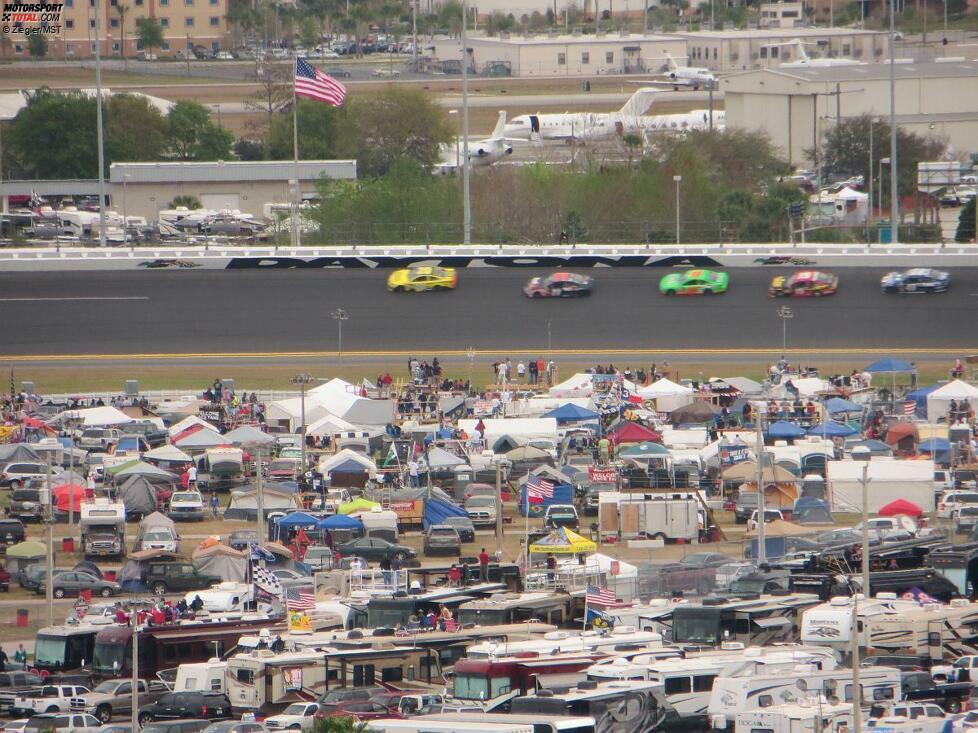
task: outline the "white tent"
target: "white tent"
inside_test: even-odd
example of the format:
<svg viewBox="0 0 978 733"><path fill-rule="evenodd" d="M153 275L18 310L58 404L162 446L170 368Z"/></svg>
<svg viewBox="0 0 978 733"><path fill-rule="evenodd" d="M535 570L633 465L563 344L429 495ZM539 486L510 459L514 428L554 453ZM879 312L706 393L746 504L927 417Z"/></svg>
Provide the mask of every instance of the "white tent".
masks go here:
<svg viewBox="0 0 978 733"><path fill-rule="evenodd" d="M568 379L550 388L549 393L551 397L589 397L593 395L594 391L594 375L589 373L576 373ZM622 380L621 385L630 392L635 392L636 386L634 383L627 380Z"/></svg>
<svg viewBox="0 0 978 733"><path fill-rule="evenodd" d="M172 445L164 445L146 452L142 457L145 459L169 462L174 462L187 463L191 461L192 457L178 448Z"/></svg>
<svg viewBox="0 0 978 733"><path fill-rule="evenodd" d="M344 449L321 461L318 468L319 472L325 476L335 467L340 465L348 461L353 461L363 466L371 479L375 478L377 470L376 464L369 458L358 452L348 449Z"/></svg>
<svg viewBox="0 0 978 733"><path fill-rule="evenodd" d="M637 390L636 394L644 400L654 400L657 410L661 412L670 412L683 406L690 404L694 401L694 393L691 388L675 383L668 379L663 378Z"/></svg>
<svg viewBox="0 0 978 733"><path fill-rule="evenodd" d="M282 425L287 428L287 432L294 433L301 427L302 406L300 398L290 398L272 402L267 405L266 414L267 423ZM307 393L305 404L305 417L307 426L312 423L330 414L326 408L318 404L315 399L310 399Z"/></svg>
<svg viewBox="0 0 978 733"><path fill-rule="evenodd" d="M433 446L428 449L427 454L427 461L422 457L421 464L427 462L434 471L452 469L458 466L467 465L466 461L453 453L437 446Z"/></svg>
<svg viewBox="0 0 978 733"><path fill-rule="evenodd" d="M484 439L490 446L497 438L507 435L515 437L535 437L556 439L558 434L557 429L557 420L553 418L516 418L512 419L482 419L485 429ZM473 419L463 419L458 422L459 427L469 435L473 435L479 420Z"/></svg>
<svg viewBox="0 0 978 733"><path fill-rule="evenodd" d="M974 403L978 398L978 388L971 385L957 378L927 395L927 417L929 422L936 422L938 418L946 417L951 401L969 400Z"/></svg>
<svg viewBox="0 0 978 733"><path fill-rule="evenodd" d="M85 427L96 427L127 424L135 420L113 406L99 406L97 407L78 409L61 412L51 422L70 420L80 420Z"/></svg>
<svg viewBox="0 0 978 733"><path fill-rule="evenodd" d="M572 404L579 407L590 410L595 410L594 401L589 397L580 397L576 398L564 397L559 398L544 396L536 396L514 400L506 405L506 415L516 417L537 417L545 413L568 404Z"/></svg>
<svg viewBox="0 0 978 733"><path fill-rule="evenodd" d="M306 430L307 434L316 436L331 435L340 432L356 430L356 426L334 415L327 415L307 425Z"/></svg>
<svg viewBox="0 0 978 733"><path fill-rule="evenodd" d="M227 444L226 439L217 430L203 428L190 433L174 443L184 450L202 450L208 448Z"/></svg>
<svg viewBox="0 0 978 733"><path fill-rule="evenodd" d="M935 511L935 504L933 484L934 462L927 460L900 460L884 458L874 458L867 463L854 460L827 461L826 465L827 473L827 487L830 506L833 511L862 512L862 491L861 482L863 466L867 466L867 475L870 481L867 493L869 514L878 512L880 508L896 499L906 499L920 506L923 511L929 513Z"/></svg>
<svg viewBox="0 0 978 733"><path fill-rule="evenodd" d="M187 429L196 425L199 425L207 429L214 430L214 425L195 415L191 415L184 418L170 427L168 431L171 437L177 435Z"/></svg>
<svg viewBox="0 0 978 733"><path fill-rule="evenodd" d="M829 390L831 385L827 380L816 377L797 378L793 377L789 377L793 385L798 390L800 398L813 398L820 393ZM788 378L785 378L772 392L772 396L778 399L786 399L791 396L784 385Z"/></svg>

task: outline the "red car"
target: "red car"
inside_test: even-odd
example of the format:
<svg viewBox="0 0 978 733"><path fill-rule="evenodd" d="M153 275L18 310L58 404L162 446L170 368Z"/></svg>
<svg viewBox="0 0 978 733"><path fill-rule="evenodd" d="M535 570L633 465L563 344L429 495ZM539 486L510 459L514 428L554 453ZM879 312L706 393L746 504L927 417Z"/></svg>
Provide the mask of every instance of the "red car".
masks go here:
<svg viewBox="0 0 978 733"><path fill-rule="evenodd" d="M838 277L832 274L811 270L797 272L789 277L777 276L773 278L768 291L769 297L818 297L835 294L838 288Z"/></svg>
<svg viewBox="0 0 978 733"><path fill-rule="evenodd" d="M531 298L568 297L582 297L590 295L593 287L593 277L567 272L559 272L545 277L533 277L524 288L524 294Z"/></svg>
<svg viewBox="0 0 978 733"><path fill-rule="evenodd" d="M348 701L335 704L322 704L322 717L350 717L356 722L388 718L397 718L404 717L381 702L373 700L365 701Z"/></svg>

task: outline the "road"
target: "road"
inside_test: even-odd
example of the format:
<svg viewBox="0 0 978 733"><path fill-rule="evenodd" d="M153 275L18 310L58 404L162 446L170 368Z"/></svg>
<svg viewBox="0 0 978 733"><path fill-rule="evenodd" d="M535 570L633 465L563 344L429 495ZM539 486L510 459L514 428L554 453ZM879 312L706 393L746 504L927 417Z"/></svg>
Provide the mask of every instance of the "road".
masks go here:
<svg viewBox="0 0 978 733"><path fill-rule="evenodd" d="M754 350L780 349L783 328L775 309L788 301L768 299L765 288L771 277L788 269L733 269L730 292L710 297L667 298L657 293L657 282L665 270L593 269L596 282L593 297L578 300L530 301L521 294L521 285L536 272L516 269L460 269L458 289L452 292L395 294L385 291L387 271L291 270L0 273L0 323L4 324L0 357L44 356L43 363L80 355L290 355L337 350L337 324L329 314L340 306L350 315L343 325L343 352L349 354L465 352L469 347L482 351L574 350L578 353L643 350L667 355L672 351L699 350L745 355ZM956 268L951 292L938 295L883 296L878 288L880 269L835 269L841 280L840 293L831 298L791 300L794 316L787 324L789 348L845 352L873 348L906 352L975 348L970 328L978 302L978 268Z"/></svg>

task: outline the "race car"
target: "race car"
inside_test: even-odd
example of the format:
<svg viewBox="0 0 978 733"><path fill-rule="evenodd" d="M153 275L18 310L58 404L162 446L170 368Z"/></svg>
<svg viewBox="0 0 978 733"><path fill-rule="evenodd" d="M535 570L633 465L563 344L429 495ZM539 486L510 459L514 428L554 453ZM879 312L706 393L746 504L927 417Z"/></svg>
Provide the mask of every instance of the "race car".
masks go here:
<svg viewBox="0 0 978 733"><path fill-rule="evenodd" d="M838 288L838 278L831 274L812 270L798 271L789 277L779 276L773 278L768 291L769 297L783 296L788 297L818 297L835 294Z"/></svg>
<svg viewBox="0 0 978 733"><path fill-rule="evenodd" d="M687 271L666 275L660 280L659 287L660 292L666 295L709 295L726 292L729 284L729 273L700 269L693 269Z"/></svg>
<svg viewBox="0 0 978 733"><path fill-rule="evenodd" d="M559 272L549 276L532 278L523 288L524 293L527 297L534 298L561 297L581 297L590 295L593 285L593 278L575 273Z"/></svg>
<svg viewBox="0 0 978 733"><path fill-rule="evenodd" d="M453 289L457 286L457 274L453 268L419 266L396 270L387 279L387 289L394 292L421 291Z"/></svg>
<svg viewBox="0 0 978 733"><path fill-rule="evenodd" d="M950 283L950 275L946 272L928 268L916 268L898 272L891 272L883 276L881 280L881 289L883 293L927 293L946 292Z"/></svg>

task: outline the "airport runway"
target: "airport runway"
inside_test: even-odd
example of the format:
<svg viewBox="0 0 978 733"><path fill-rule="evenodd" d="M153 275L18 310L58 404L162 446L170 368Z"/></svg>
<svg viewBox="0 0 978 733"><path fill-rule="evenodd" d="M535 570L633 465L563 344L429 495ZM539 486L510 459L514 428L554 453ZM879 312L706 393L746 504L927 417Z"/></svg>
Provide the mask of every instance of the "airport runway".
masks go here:
<svg viewBox="0 0 978 733"><path fill-rule="evenodd" d="M279 355L337 351L337 324L329 314L340 306L350 314L343 326L343 351L349 353L466 351L560 349L670 352L693 349L746 356L753 350L780 348L782 330L776 307L790 303L795 315L788 323L788 348L854 352L872 347L902 352L936 349L974 349L973 320L978 310L978 268L955 269L951 292L939 295L882 295L878 288L880 269L835 269L841 280L839 295L821 299L770 300L765 293L770 277L790 269L733 269L730 293L708 297L667 298L656 291L663 269L594 269L595 291L589 299L529 301L521 292L521 285L536 272L518 269L460 269L458 289L452 292L393 294L385 289L386 270L286 270L0 273L1 357L48 356L42 363L82 355L160 355L159 361L185 354Z"/></svg>

